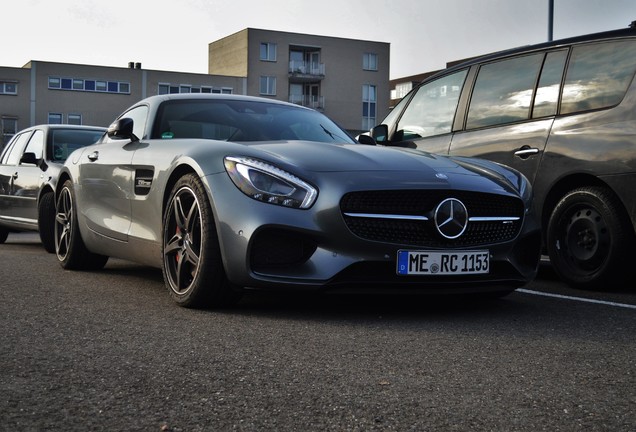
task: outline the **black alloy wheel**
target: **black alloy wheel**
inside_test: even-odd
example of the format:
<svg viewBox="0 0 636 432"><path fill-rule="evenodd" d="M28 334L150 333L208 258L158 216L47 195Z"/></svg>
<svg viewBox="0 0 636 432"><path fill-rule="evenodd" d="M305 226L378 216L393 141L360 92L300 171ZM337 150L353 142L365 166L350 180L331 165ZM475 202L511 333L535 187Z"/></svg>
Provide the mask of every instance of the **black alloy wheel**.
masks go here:
<svg viewBox="0 0 636 432"><path fill-rule="evenodd" d="M81 237L77 221L75 198L72 182L68 179L64 184L61 190L56 203L55 226L54 230L56 255L63 268L70 270L97 270L103 268L108 260L107 256L96 254L88 251Z"/></svg>
<svg viewBox="0 0 636 432"><path fill-rule="evenodd" d="M547 247L551 262L555 270L564 281L577 288L586 289L604 290L617 288L624 284L627 274L631 272L629 259L633 252L629 249L634 234L628 219L614 194L607 188L595 186L578 188L567 193L557 204L549 220L547 231Z"/></svg>
<svg viewBox="0 0 636 432"><path fill-rule="evenodd" d="M185 174L174 186L164 215L163 238L163 267L164 279L173 299L180 305L186 307L219 307L232 305L241 297L227 280L223 266L214 220L208 199L201 181L193 174Z"/></svg>

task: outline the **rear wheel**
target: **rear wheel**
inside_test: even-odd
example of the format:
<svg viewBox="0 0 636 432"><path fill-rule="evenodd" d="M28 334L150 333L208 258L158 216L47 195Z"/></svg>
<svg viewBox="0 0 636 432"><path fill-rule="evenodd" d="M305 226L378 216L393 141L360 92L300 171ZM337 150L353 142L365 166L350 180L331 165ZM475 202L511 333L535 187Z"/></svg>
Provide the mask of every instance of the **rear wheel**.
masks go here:
<svg viewBox="0 0 636 432"><path fill-rule="evenodd" d="M568 192L557 204L548 222L547 235L547 247L551 262L558 275L569 284L575 287L585 289L611 289L623 284L631 271L630 257L632 253L630 245L634 237L633 229L618 200L611 191L603 187L583 187Z"/></svg>
<svg viewBox="0 0 636 432"><path fill-rule="evenodd" d="M71 270L95 270L103 268L108 260L107 256L96 254L88 251L81 237L78 225L75 198L72 182L68 179L64 184L57 200L54 231L56 255L63 268Z"/></svg>
<svg viewBox="0 0 636 432"><path fill-rule="evenodd" d="M240 297L226 277L222 262L219 244L211 208L203 186L198 178L192 174L186 174L174 185L163 219L163 272L165 281L173 299L180 305L186 307L220 307L234 304Z"/></svg>
<svg viewBox="0 0 636 432"><path fill-rule="evenodd" d="M54 233L55 221L55 200L53 191L49 191L42 195L38 203L38 228L41 241L46 251L50 253L55 253L55 237Z"/></svg>

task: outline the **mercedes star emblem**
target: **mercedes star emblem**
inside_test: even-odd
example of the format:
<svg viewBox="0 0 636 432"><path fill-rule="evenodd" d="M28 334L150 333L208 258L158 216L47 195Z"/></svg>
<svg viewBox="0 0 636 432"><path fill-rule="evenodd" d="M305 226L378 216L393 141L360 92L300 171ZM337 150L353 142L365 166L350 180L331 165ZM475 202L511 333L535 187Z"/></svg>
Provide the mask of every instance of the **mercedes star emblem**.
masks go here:
<svg viewBox="0 0 636 432"><path fill-rule="evenodd" d="M463 234L468 224L468 213L464 204L459 200L455 198L447 198L438 205L435 211L435 224L438 231L442 236L448 239L453 239L457 238Z"/></svg>

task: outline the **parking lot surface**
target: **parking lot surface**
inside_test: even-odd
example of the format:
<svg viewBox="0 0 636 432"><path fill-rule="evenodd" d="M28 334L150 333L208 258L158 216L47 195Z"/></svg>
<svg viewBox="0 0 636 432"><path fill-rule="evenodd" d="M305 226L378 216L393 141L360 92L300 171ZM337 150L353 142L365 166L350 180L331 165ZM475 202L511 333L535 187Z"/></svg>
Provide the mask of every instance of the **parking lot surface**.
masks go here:
<svg viewBox="0 0 636 432"><path fill-rule="evenodd" d="M483 302L396 297L281 295L249 294L235 308L222 311L181 309L171 301L159 270L113 259L102 272L64 272L52 254L45 253L36 234L10 235L7 243L0 246L0 274L4 296L0 306L0 386L0 430L13 431L74 430L179 431L242 430L365 431L634 431L636 421L636 291L595 293L571 290L554 278L546 266L537 281L501 300Z"/></svg>

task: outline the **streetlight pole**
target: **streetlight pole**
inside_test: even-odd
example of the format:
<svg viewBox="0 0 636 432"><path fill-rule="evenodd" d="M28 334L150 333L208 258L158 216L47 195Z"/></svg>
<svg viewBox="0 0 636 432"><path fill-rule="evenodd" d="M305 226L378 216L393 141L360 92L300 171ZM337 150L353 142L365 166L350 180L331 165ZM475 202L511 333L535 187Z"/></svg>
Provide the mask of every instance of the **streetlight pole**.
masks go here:
<svg viewBox="0 0 636 432"><path fill-rule="evenodd" d="M553 40L553 36L554 14L554 0L549 0L548 22L548 42L550 42Z"/></svg>

